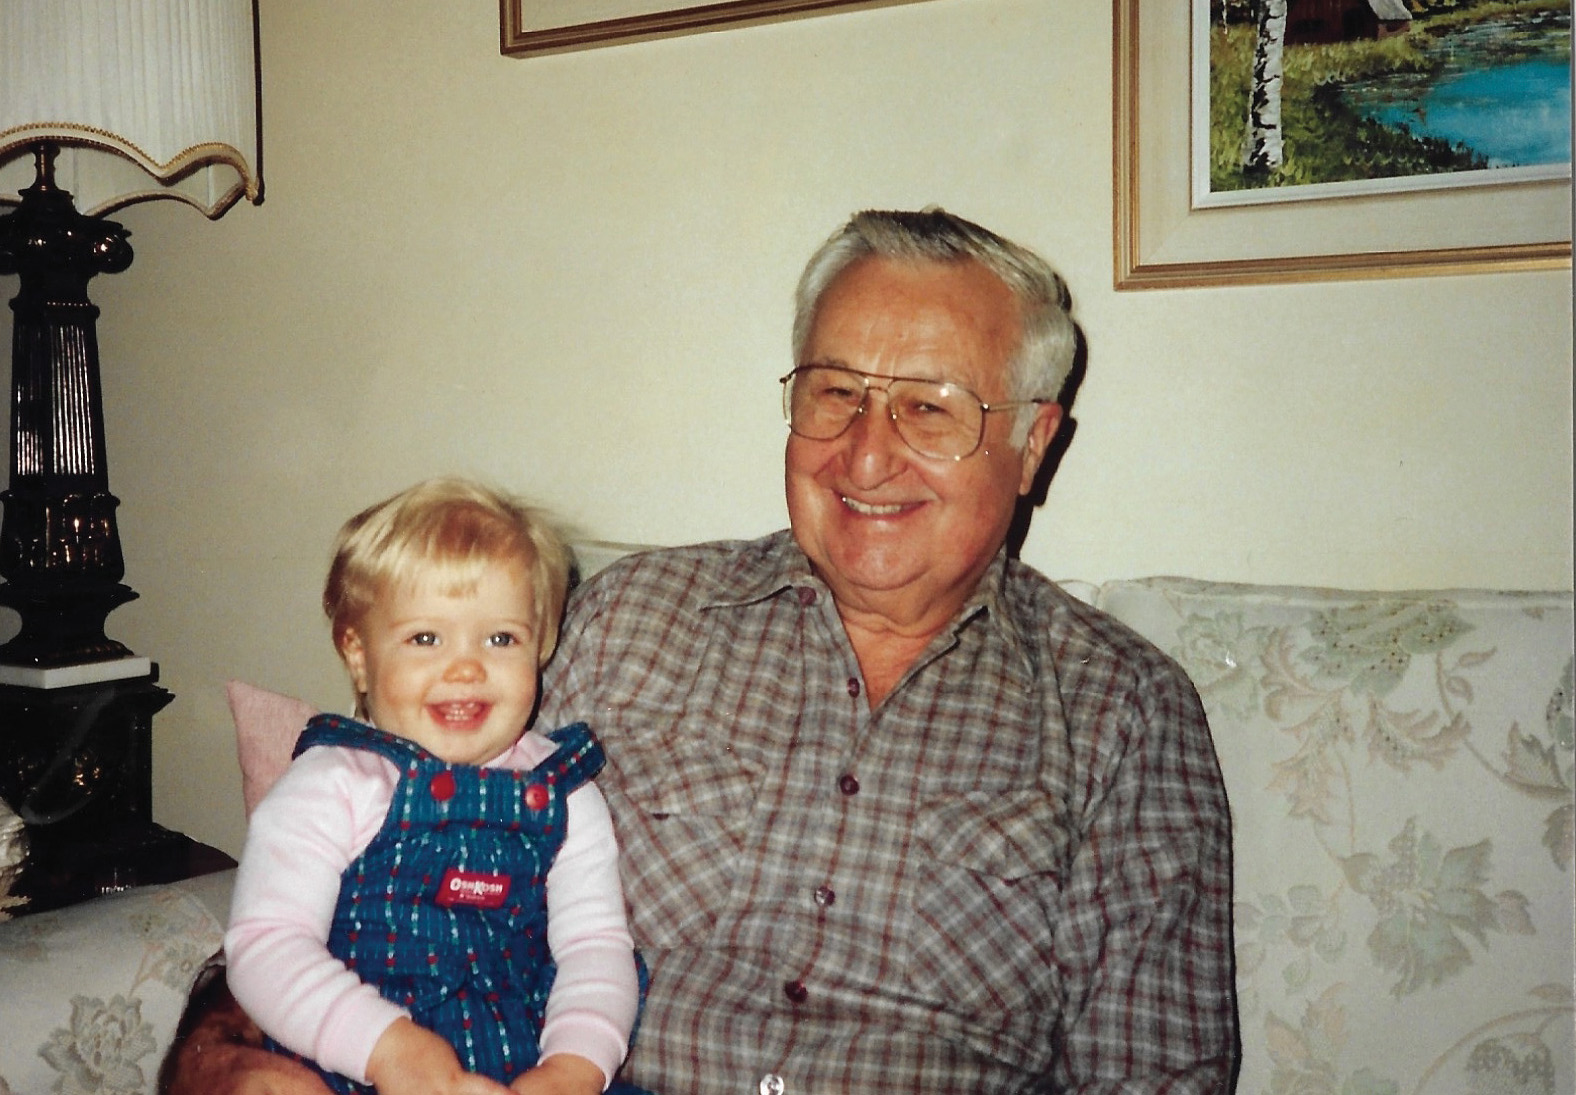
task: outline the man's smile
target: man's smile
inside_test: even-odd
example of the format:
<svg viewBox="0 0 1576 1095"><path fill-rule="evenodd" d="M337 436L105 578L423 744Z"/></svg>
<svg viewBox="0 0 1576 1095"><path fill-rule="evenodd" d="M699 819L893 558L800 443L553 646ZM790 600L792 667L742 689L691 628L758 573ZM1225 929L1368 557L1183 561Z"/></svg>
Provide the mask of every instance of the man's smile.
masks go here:
<svg viewBox="0 0 1576 1095"><path fill-rule="evenodd" d="M846 495L840 495L840 501L848 508L861 515L874 517L887 516L894 516L908 509L909 505L901 503L879 504L867 503Z"/></svg>

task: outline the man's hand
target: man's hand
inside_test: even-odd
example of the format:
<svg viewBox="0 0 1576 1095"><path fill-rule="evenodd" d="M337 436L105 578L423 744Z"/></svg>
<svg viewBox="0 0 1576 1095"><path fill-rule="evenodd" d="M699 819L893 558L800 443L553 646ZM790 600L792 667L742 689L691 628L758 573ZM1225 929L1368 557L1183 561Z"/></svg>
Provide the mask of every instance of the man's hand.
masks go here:
<svg viewBox="0 0 1576 1095"><path fill-rule="evenodd" d="M605 1080L602 1070L588 1059L573 1054L561 1053L548 1057L515 1079L509 1088L517 1095L600 1095L604 1088Z"/></svg>
<svg viewBox="0 0 1576 1095"><path fill-rule="evenodd" d="M367 1077L380 1095L509 1095L509 1089L487 1078L464 1070L451 1046L446 1040L407 1018L399 1018L379 1037L367 1065Z"/></svg>
<svg viewBox="0 0 1576 1095"><path fill-rule="evenodd" d="M161 1070L159 1089L161 1095L333 1095L318 1074L294 1060L262 1048L262 1034L230 995L221 970L214 978L202 980L192 994L176 1040Z"/></svg>

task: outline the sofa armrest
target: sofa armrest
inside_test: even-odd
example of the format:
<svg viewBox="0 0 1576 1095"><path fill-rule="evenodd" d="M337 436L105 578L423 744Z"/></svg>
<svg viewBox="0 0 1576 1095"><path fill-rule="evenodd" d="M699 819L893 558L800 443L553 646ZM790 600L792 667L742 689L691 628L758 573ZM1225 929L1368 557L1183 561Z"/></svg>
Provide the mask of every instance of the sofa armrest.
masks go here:
<svg viewBox="0 0 1576 1095"><path fill-rule="evenodd" d="M160 1062L171 1042L191 985L202 964L220 948L233 870L182 882L134 889L64 908L0 923L0 1092L34 1095L52 1091L109 1091L154 1094Z"/></svg>

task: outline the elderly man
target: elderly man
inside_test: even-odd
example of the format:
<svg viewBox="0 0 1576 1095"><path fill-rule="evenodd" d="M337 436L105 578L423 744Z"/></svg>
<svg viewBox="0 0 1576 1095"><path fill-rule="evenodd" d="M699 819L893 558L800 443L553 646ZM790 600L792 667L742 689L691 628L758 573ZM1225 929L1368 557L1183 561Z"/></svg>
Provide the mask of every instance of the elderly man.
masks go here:
<svg viewBox="0 0 1576 1095"><path fill-rule="evenodd" d="M814 255L799 285L792 372L782 379L787 422L786 485L791 529L759 540L665 550L622 560L579 591L543 690L545 726L585 719L603 740L610 763L600 782L616 817L632 928L653 973L645 1018L626 1076L665 1095L913 1095L917 1092L1215 1092L1229 1089L1234 1057L1228 812L1207 726L1194 691L1178 668L1145 642L1008 556L1004 546L1019 498L1029 491L1063 415L1056 401L1072 362L1075 338L1062 282L1037 256L965 220L934 211L859 214Z"/></svg>

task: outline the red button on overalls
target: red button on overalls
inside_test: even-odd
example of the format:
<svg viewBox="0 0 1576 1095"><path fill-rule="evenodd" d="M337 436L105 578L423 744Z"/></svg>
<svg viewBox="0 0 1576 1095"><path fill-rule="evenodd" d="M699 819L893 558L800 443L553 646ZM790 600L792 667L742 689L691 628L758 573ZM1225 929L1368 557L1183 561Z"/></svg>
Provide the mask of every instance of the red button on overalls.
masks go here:
<svg viewBox="0 0 1576 1095"><path fill-rule="evenodd" d="M526 806L534 811L542 810L548 805L549 794L546 788L539 784L532 784L525 789L523 796L523 800Z"/></svg>
<svg viewBox="0 0 1576 1095"><path fill-rule="evenodd" d="M429 793L434 800L441 802L447 801L453 797L456 791L456 782L452 773L446 771L436 774L431 780L429 786Z"/></svg>

